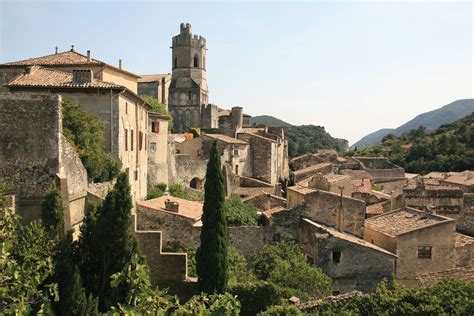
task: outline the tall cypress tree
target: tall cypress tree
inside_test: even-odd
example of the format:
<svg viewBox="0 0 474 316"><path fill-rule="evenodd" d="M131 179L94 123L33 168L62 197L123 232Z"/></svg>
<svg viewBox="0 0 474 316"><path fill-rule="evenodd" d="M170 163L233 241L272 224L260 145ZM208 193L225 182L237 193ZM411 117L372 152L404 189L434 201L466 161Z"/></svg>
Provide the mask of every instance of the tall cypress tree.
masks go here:
<svg viewBox="0 0 474 316"><path fill-rule="evenodd" d="M54 187L46 193L41 209L41 215L42 221L44 225L47 230L56 241L59 241L64 235L64 212L61 195L58 189Z"/></svg>
<svg viewBox="0 0 474 316"><path fill-rule="evenodd" d="M121 272L130 261L133 255L138 253L137 243L131 228L131 216L132 202L127 173L121 173L118 177L115 186L107 195L101 206L97 208L96 212L89 212L85 222L85 227L81 231L81 236L79 241L81 258L81 270L86 288L88 292L99 298L99 311L106 311L109 307L119 303L123 303L128 293L128 284L122 284L116 288L111 288L111 276L117 272Z"/></svg>
<svg viewBox="0 0 474 316"><path fill-rule="evenodd" d="M200 237L201 244L197 251L196 257L197 263L198 284L201 291L208 293L222 293L226 291L228 276L227 270L228 262L227 256L228 242L227 227L224 210L225 193L224 188L224 178L222 173L219 149L216 140L213 144L208 163L207 168L205 187L205 196L202 219L203 224Z"/></svg>

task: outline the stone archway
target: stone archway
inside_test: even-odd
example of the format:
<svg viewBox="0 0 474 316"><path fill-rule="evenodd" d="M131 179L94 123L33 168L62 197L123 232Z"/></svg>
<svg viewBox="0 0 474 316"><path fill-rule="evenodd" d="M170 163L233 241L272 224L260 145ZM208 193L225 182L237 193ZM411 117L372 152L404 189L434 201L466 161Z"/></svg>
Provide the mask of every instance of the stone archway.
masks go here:
<svg viewBox="0 0 474 316"><path fill-rule="evenodd" d="M200 179L196 177L194 177L190 182L190 187L197 190L202 190L203 181Z"/></svg>

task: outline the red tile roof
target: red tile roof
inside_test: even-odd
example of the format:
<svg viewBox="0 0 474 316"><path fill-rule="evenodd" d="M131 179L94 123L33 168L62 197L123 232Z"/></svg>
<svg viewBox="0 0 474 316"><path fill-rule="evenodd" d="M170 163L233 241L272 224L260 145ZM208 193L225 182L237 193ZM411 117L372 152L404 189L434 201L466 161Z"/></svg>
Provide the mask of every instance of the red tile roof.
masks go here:
<svg viewBox="0 0 474 316"><path fill-rule="evenodd" d="M459 279L467 281L474 281L474 267L462 267L454 268L443 271L426 273L417 275L416 278L418 282L419 286L425 287L435 282L440 281L444 279L451 278Z"/></svg>
<svg viewBox="0 0 474 316"><path fill-rule="evenodd" d="M35 87L68 88L94 88L117 89L125 89L124 87L116 84L99 80L93 80L92 82L84 83L78 83L73 81L73 74L71 73L45 68L38 66L31 66L29 73L24 72L13 79L5 86L10 87Z"/></svg>

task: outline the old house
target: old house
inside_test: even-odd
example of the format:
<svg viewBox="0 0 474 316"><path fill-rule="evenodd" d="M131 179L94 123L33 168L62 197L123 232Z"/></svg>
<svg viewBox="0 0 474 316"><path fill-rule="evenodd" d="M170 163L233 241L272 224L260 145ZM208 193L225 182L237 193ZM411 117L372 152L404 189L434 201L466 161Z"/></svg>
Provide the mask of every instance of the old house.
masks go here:
<svg viewBox="0 0 474 316"><path fill-rule="evenodd" d="M308 186L316 189L323 190L335 193L341 193L347 196L351 196L353 191L351 178L349 176L336 174L329 174L323 175L322 173L318 173L309 180Z"/></svg>
<svg viewBox="0 0 474 316"><path fill-rule="evenodd" d="M408 286L416 286L416 275L421 273L441 271L455 267L455 237L454 233L455 225L455 220L442 216L428 213L407 207L367 219L365 223L364 239L373 244L383 248L392 253L398 256L396 267L396 277L399 282Z"/></svg>
<svg viewBox="0 0 474 316"><path fill-rule="evenodd" d="M310 177L319 173L326 174L334 173L333 172L333 167L332 163L319 163L310 166L293 172L295 181L299 182Z"/></svg>
<svg viewBox="0 0 474 316"><path fill-rule="evenodd" d="M333 290L336 294L349 292L355 290L366 292L370 292L374 290L378 284L384 279L389 279L395 272L396 255L382 248L354 236L317 223L308 219L303 219L300 227L299 238L300 245L308 257L310 262L323 270L333 281Z"/></svg>
<svg viewBox="0 0 474 316"><path fill-rule="evenodd" d="M124 70L121 61L118 68L92 58L90 50L84 55L72 50L66 52L0 65L3 80L7 80L5 87L10 94L23 93L59 94L64 98L69 99L100 119L105 124L105 144L104 151L114 154L121 160L123 170L128 170L133 201L144 199L147 191L148 133L148 112L151 107L137 95L137 75Z"/></svg>
<svg viewBox="0 0 474 316"><path fill-rule="evenodd" d="M169 160L168 131L168 127L170 118L169 116L153 112L148 112L148 132L146 137L145 135L145 144L148 144L148 168L147 173L148 181L148 186L152 186L161 182L165 184L169 182L168 174L169 168L168 164Z"/></svg>
<svg viewBox="0 0 474 316"><path fill-rule="evenodd" d="M474 193L474 171L463 171L465 172L457 173L453 173L445 178L445 179L440 180L440 184L452 187L461 189L463 192L468 193Z"/></svg>

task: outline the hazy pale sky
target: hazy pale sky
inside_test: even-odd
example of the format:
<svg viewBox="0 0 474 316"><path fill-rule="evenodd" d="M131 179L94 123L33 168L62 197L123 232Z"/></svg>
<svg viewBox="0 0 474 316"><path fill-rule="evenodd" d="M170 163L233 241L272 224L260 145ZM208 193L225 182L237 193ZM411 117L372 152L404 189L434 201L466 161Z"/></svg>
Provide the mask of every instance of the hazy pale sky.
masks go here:
<svg viewBox="0 0 474 316"><path fill-rule="evenodd" d="M308 1L302 2L233 2L215 1L211 2L105 1L65 1L61 2L39 1L0 1L0 63L51 54L57 45L60 51L69 50L72 43L81 54L91 49L94 58L116 65L121 57L127 70L140 74L171 72L171 37L179 33L179 23L184 22L191 23L193 32L205 36L208 44L207 69L210 102L224 107L243 106L246 113L253 115L268 114L292 123L322 125L334 136L348 139L352 143L368 133L384 127L396 127L420 113L434 109L460 98L473 98L473 54L473 5L472 1L456 2L407 1L395 2L363 2L357 1L333 2Z"/></svg>

